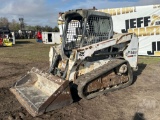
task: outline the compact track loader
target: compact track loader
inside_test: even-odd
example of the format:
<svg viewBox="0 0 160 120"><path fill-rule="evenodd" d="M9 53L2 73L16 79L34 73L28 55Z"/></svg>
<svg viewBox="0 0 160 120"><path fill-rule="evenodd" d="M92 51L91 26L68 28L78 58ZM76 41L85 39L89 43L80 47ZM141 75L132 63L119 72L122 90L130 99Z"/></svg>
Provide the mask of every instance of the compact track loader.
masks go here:
<svg viewBox="0 0 160 120"><path fill-rule="evenodd" d="M10 90L14 93L18 100L27 110L32 116L37 116L49 111L57 109L70 104L74 101L74 96L76 92L73 90L77 91L79 97L85 99L91 99L99 95L127 87L132 83L133 79L133 70L137 69L138 40L138 37L132 33L125 33L125 34L113 32L113 25L111 16L109 14L92 10L84 10L80 9L78 10L71 10L63 14L62 17L64 21L59 21L63 28L62 43L61 45L51 47L49 55L50 60L50 67L48 73L44 73L34 67L26 76L24 76L21 80L17 81L14 85Z"/></svg>

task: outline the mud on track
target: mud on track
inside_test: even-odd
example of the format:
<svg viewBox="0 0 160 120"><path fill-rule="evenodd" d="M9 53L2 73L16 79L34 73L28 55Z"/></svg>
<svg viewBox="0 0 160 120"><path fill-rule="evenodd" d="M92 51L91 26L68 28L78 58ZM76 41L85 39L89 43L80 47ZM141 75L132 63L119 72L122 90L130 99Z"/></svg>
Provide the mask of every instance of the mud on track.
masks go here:
<svg viewBox="0 0 160 120"><path fill-rule="evenodd" d="M23 58L16 57L18 58L7 61L2 58L0 60L0 119L5 120L9 119L9 120L13 119L20 120L152 120L150 119L156 120L160 119L160 88L160 73L159 75L160 67L160 62L149 64L145 64L139 63L139 70L136 72L134 72L134 83L130 86L124 89L103 95L90 100L81 100L77 102L58 110L53 111L45 114L38 117L34 118L21 106L14 96L9 90L15 81L19 79L29 71L34 66L39 68L45 71L48 69L48 62L44 61L33 61L29 59L24 62L19 62L19 59ZM23 46L19 46L18 49L24 48L27 48ZM37 43L33 43L32 45L33 47ZM38 52L39 48L35 48L37 50ZM4 48L7 49L9 48Z"/></svg>

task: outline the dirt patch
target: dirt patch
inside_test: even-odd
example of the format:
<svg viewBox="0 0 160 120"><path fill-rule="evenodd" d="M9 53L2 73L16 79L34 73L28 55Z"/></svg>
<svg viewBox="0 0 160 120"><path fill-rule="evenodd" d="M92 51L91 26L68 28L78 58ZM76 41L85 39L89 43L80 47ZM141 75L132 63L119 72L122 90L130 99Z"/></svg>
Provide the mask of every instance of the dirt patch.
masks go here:
<svg viewBox="0 0 160 120"><path fill-rule="evenodd" d="M139 105L140 102L143 102L144 98L148 96L155 98L158 102L160 100L159 85L159 76L160 64L150 65L139 64L139 71L134 73L134 77L135 81L134 84L124 89L103 95L102 95L91 100L81 100L78 102L72 104L61 109L50 112L35 118L32 117L19 103L14 96L9 90L9 87L13 82L10 81L15 81L28 70L34 65L28 64L28 68L25 64L20 65L14 64L0 63L1 66L3 66L3 75L1 71L1 75L0 84L1 84L0 91L0 119L18 119L23 120L21 119L28 120L32 119L39 120L71 120L69 119L78 120L91 120L95 119L104 120L108 119L111 120L144 120L141 118L145 118L145 120L150 120L151 116L154 120L158 120L159 112L156 111L160 109L158 108L154 111L157 112L154 117L153 115L152 117L153 112L144 111L147 113L142 113L142 111L138 111L137 109ZM44 65L39 65L40 68L44 67ZM11 71L13 75L9 75L10 73ZM8 75L10 76L8 78L7 75Z"/></svg>
<svg viewBox="0 0 160 120"><path fill-rule="evenodd" d="M95 98L90 100L86 100L82 99L81 100L63 108L45 114L38 117L33 118L21 105L14 96L9 90L13 83L18 80L29 71L30 71L32 67L36 67L47 72L48 68L48 62L46 62L48 55L48 45L47 47L43 45L35 43L35 44L31 43L29 44L21 45L11 48L3 48L3 53L0 53L1 56L0 61L0 119L5 120L9 119L9 120L13 119L20 120L149 120L153 119L155 120L159 120L160 112L159 114L160 108L160 94L159 89L160 91L159 80L160 62L157 61L152 64L139 64L139 70L136 72L134 72L134 83L130 86L124 89L99 96ZM18 54L12 55L10 49L14 50ZM5 51L10 54L9 56L5 55ZM31 55L31 51L35 51L33 55ZM32 48L29 52L30 46ZM150 57L149 60L153 60ZM41 50L41 53L38 52ZM21 51L22 53L18 52Z"/></svg>

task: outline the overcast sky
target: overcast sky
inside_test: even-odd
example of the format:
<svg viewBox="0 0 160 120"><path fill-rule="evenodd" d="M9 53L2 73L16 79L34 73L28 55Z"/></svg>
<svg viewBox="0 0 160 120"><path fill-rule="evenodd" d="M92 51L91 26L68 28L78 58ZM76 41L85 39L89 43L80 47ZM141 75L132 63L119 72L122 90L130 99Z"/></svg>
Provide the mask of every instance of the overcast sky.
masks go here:
<svg viewBox="0 0 160 120"><path fill-rule="evenodd" d="M156 4L160 4L160 0L0 0L0 17L6 17L10 20L14 19L18 21L19 16L20 17L23 17L26 24L27 23L29 25L48 25L52 27L53 27L57 24L58 12L62 12L73 9L84 8L91 8L94 6L98 9L111 8L115 8L131 6L138 6Z"/></svg>

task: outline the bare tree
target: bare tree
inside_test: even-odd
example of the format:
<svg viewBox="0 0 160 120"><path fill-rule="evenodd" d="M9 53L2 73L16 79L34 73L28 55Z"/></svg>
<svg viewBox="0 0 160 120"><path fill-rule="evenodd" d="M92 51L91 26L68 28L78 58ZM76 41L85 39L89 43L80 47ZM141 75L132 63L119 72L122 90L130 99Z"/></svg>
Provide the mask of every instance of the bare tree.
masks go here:
<svg viewBox="0 0 160 120"><path fill-rule="evenodd" d="M0 27L5 27L3 26L7 27L12 31L17 31L21 29L21 26L19 22L14 19L11 20L13 21L8 21L8 19L4 17L0 17ZM43 31L50 32L59 32L59 28L56 26L53 28L47 25L45 26L35 25L37 26L28 25L24 23L25 25L26 27L27 25L27 30Z"/></svg>
<svg viewBox="0 0 160 120"><path fill-rule="evenodd" d="M3 17L1 17L0 20L0 27L4 27L4 26L8 27L9 26L9 22L7 18Z"/></svg>
<svg viewBox="0 0 160 120"><path fill-rule="evenodd" d="M9 23L9 29L12 31L16 31L20 30L20 24L14 19L11 20L13 21Z"/></svg>
<svg viewBox="0 0 160 120"><path fill-rule="evenodd" d="M53 29L53 32L59 32L59 29L56 25Z"/></svg>

